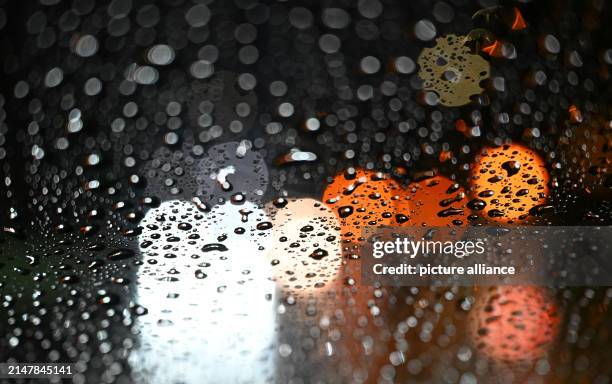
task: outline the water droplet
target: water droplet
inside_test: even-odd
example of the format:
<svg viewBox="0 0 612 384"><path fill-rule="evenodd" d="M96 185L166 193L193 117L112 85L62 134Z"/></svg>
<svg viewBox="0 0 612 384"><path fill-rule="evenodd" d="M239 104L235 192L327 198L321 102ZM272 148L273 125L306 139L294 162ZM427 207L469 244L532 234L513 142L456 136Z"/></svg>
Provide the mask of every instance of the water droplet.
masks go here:
<svg viewBox="0 0 612 384"><path fill-rule="evenodd" d="M316 260L320 260L328 256L328 252L325 250L318 248L309 255L309 257Z"/></svg>
<svg viewBox="0 0 612 384"><path fill-rule="evenodd" d="M107 257L108 259L113 261L122 260L132 257L135 255L134 251L130 250L131 249L121 248L123 249L118 249L108 254Z"/></svg>
<svg viewBox="0 0 612 384"><path fill-rule="evenodd" d="M204 252L208 252L215 251L223 252L228 251L228 249L225 245L218 243L211 243L203 246L201 250Z"/></svg>

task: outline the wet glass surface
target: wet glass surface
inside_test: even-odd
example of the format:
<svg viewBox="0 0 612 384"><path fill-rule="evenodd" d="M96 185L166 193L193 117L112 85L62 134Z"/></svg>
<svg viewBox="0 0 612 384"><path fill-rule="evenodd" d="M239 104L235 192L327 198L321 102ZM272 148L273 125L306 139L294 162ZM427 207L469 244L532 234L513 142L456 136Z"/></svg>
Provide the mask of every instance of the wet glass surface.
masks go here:
<svg viewBox="0 0 612 384"><path fill-rule="evenodd" d="M603 0L571 1L418 0L300 1L214 0L0 1L0 362L75 362L74 383L608 383L612 380L611 287L394 287L362 284L360 251L366 226L606 226L612 224L611 4Z"/></svg>

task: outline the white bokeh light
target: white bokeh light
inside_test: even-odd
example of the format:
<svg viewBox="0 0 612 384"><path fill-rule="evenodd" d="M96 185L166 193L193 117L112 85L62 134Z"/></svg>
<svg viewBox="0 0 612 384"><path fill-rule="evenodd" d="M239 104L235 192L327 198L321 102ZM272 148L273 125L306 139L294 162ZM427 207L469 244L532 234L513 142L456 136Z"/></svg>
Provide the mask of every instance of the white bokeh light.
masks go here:
<svg viewBox="0 0 612 384"><path fill-rule="evenodd" d="M319 201L309 198L287 199L285 206L280 208L271 203L266 204L266 209L273 222L273 235L274 241L269 249L268 256L273 266L275 279L283 292L295 295L305 294L312 295L338 286L337 278L340 274L342 259L340 239L340 223L335 214L324 204Z"/></svg>
<svg viewBox="0 0 612 384"><path fill-rule="evenodd" d="M250 201L238 206L228 203L216 206L208 212L202 212L191 202L173 200L162 203L160 207L149 211L140 224L144 229L139 238L143 262L138 273L138 292L135 301L148 310L147 314L138 318L139 343L129 358L136 381L151 383L236 383L260 381L274 376L275 341L275 283L271 280L270 264L266 258L267 244L271 239L271 230L265 224L258 229L257 224L268 221L266 213ZM242 234L235 233L236 228L245 230Z"/></svg>

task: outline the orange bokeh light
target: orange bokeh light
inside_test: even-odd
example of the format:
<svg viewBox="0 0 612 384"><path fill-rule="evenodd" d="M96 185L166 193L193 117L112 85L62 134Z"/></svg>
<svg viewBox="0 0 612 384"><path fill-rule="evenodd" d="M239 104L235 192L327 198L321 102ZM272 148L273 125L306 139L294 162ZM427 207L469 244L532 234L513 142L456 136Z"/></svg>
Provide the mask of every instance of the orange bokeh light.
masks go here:
<svg viewBox="0 0 612 384"><path fill-rule="evenodd" d="M322 201L334 211L341 223L341 235L344 240L355 241L360 237L364 227L371 226L388 225L393 221L394 212L393 197L397 195L400 189L399 185L385 174L361 169L350 169L336 175L324 191Z"/></svg>
<svg viewBox="0 0 612 384"><path fill-rule="evenodd" d="M546 168L544 160L534 151L521 145L513 144L494 148L486 148L473 164L469 180L471 197L483 205L488 219L496 222L509 223L525 219L530 209L538 205L544 204L549 193L549 174Z"/></svg>
<svg viewBox="0 0 612 384"><path fill-rule="evenodd" d="M466 196L464 188L457 183L443 176L434 176L434 177L412 183L406 188L405 193L395 202L396 210L396 224L400 225L421 226L454 226L465 225L470 213L466 206L468 200Z"/></svg>
<svg viewBox="0 0 612 384"><path fill-rule="evenodd" d="M490 288L478 295L468 318L468 329L472 342L479 351L489 358L499 362L514 364L524 362L532 362L544 355L558 336L560 322L559 309L554 299L544 288L532 286L504 286Z"/></svg>

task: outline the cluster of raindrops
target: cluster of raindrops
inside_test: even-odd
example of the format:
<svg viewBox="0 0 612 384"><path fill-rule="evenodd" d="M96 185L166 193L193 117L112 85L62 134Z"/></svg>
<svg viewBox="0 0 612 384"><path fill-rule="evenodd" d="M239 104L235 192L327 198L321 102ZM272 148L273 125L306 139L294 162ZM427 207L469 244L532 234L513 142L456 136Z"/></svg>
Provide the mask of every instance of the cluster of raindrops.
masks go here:
<svg viewBox="0 0 612 384"><path fill-rule="evenodd" d="M559 140L559 159L558 168L561 173L560 179L567 184L568 189L581 192L588 196L600 196L609 197L612 186L612 122L598 117L588 122L566 130Z"/></svg>
<svg viewBox="0 0 612 384"><path fill-rule="evenodd" d="M263 199L269 182L268 167L260 153L252 148L252 143L246 139L240 142L227 142L210 147L207 151L200 145L187 141L178 149L171 149L163 146L156 151L151 161L144 165L142 172L146 175L148 183L145 188L145 194L159 196L165 199L181 198L186 199L197 197L206 204L213 204L230 200L247 201L245 200L259 201Z"/></svg>
<svg viewBox="0 0 612 384"><path fill-rule="evenodd" d="M138 273L136 297L140 306L147 308L148 314L140 319L137 326L142 337L141 346L131 357L133 377L139 382L182 380L193 382L203 379L214 382L221 380L242 381L256 380L259 375L270 375L273 368L270 364L266 373L263 363L261 372L242 371L239 366L262 362L269 358L266 352L274 343L273 334L275 285L271 279L271 268L266 258L271 238L267 234L272 228L264 209L250 202L228 202L206 210L191 201L170 200L147 212L141 223L143 230L138 239L143 264ZM232 369L233 374L215 373L220 365ZM171 369L163 368L163 361L174 362ZM232 327L231 336L225 332L228 321ZM201 366L196 371L189 368L197 365ZM201 361L202 354L208 355L205 361ZM242 357L239 361L234 358L237 353Z"/></svg>
<svg viewBox="0 0 612 384"><path fill-rule="evenodd" d="M489 63L478 55L472 54L465 44L466 38L461 36L447 35L437 38L435 47L423 49L419 57L418 62L420 69L419 75L424 81L424 90L433 91L443 105L454 107L468 104L471 97L481 93L480 83L489 77Z"/></svg>
<svg viewBox="0 0 612 384"><path fill-rule="evenodd" d="M273 244L267 253L274 271L275 279L286 293L297 296L303 293L310 293L314 290L331 287L334 279L338 279L342 268L342 258L340 242L340 232L341 224L334 212L321 202L313 199L279 198L266 205L266 209L271 219Z"/></svg>
<svg viewBox="0 0 612 384"><path fill-rule="evenodd" d="M476 300L473 306L468 322L474 345L485 354L497 361L517 365L527 362L532 362L540 358L545 354L552 343L556 341L559 331L559 321L561 314L554 300L546 290L538 287L526 286L513 287L509 286L492 288L476 296Z"/></svg>
<svg viewBox="0 0 612 384"><path fill-rule="evenodd" d="M255 0L211 1L42 0L28 3L0 0L0 49L2 53L0 101L0 287L1 361L76 362L75 383L171 382L455 382L466 384L517 377L503 365L524 362L525 380L607 383L610 377L610 289L601 288L566 288L550 293L530 287L500 287L482 291L472 289L362 286L359 247L368 228L380 226L447 226L527 224L610 224L611 159L609 5L604 1L571 2L539 1L501 2L361 0L323 3Z"/></svg>
<svg viewBox="0 0 612 384"><path fill-rule="evenodd" d="M545 164L541 157L533 151L520 145L505 145L494 149L488 148L479 156L479 160L472 169L470 178L471 192L475 199L474 203L480 205L491 221L512 222L524 219L544 205L549 192L549 174Z"/></svg>
<svg viewBox="0 0 612 384"><path fill-rule="evenodd" d="M440 175L424 175L423 179L410 184L405 188L405 192L396 203L396 221L399 226L461 226L477 220L477 216L470 212L475 206L469 202L464 188L457 182Z"/></svg>
<svg viewBox="0 0 612 384"><path fill-rule="evenodd" d="M393 198L399 190L399 185L384 174L360 169L350 168L336 175L332 181L326 188L323 194L322 200L333 209L341 223L342 233L343 238L355 241L362 237L363 230L368 226L378 226L391 223L393 216Z"/></svg>
<svg viewBox="0 0 612 384"><path fill-rule="evenodd" d="M269 182L268 168L261 154L251 149L251 144L247 140L239 143L233 142L216 145L209 149L206 156L196 165L196 171L194 175L198 183L197 195L202 197L208 201L239 199L243 200L256 201L263 199Z"/></svg>

